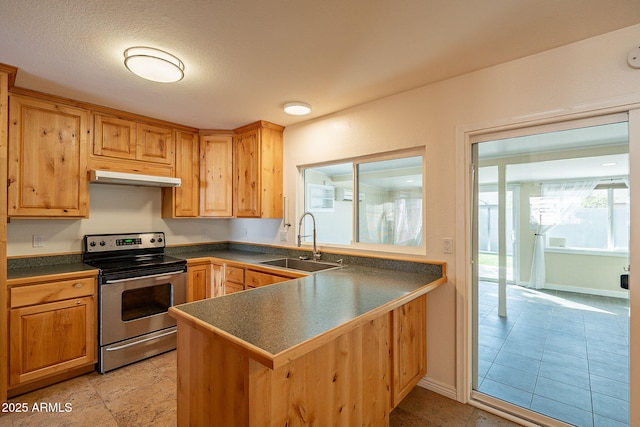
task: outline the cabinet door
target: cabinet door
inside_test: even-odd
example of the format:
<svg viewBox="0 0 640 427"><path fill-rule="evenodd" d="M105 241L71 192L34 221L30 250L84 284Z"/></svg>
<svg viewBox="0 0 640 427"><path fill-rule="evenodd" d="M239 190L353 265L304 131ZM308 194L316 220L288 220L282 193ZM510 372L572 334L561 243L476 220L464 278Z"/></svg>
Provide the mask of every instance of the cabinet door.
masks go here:
<svg viewBox="0 0 640 427"><path fill-rule="evenodd" d="M261 129L260 148L260 172L261 176L260 181L260 218L283 218L283 135L282 128L276 125L268 125Z"/></svg>
<svg viewBox="0 0 640 427"><path fill-rule="evenodd" d="M39 379L62 372L69 369L96 362L97 347L97 338L95 298L92 296L10 310L10 382L12 386Z"/></svg>
<svg viewBox="0 0 640 427"><path fill-rule="evenodd" d="M236 130L234 145L234 165L235 217L283 218L283 127L268 122L260 121Z"/></svg>
<svg viewBox="0 0 640 427"><path fill-rule="evenodd" d="M191 302L201 300L207 298L207 292L208 274L209 264L204 265L197 265L188 267L187 288L187 302Z"/></svg>
<svg viewBox="0 0 640 427"><path fill-rule="evenodd" d="M93 144L93 155L123 159L135 159L136 153L136 123L132 121L118 118L117 117L100 115L96 114L94 117L95 132Z"/></svg>
<svg viewBox="0 0 640 427"><path fill-rule="evenodd" d="M259 189L261 189L259 155L260 149L259 128L258 129L239 134L234 142L234 180L236 199L236 204L235 215L238 217L259 217L261 212L260 205L260 193Z"/></svg>
<svg viewBox="0 0 640 427"><path fill-rule="evenodd" d="M61 217L88 217L87 143L89 130L88 124L89 116L87 110L33 99L16 95L10 95L9 155L8 172L8 216Z"/></svg>
<svg viewBox="0 0 640 427"><path fill-rule="evenodd" d="M426 296L424 295L394 310L392 314L393 330L393 384L392 407L396 406L426 374Z"/></svg>
<svg viewBox="0 0 640 427"><path fill-rule="evenodd" d="M163 188L163 195L162 216L167 218L197 217L199 213L199 193L200 189L199 176L199 148L198 135L193 133L177 131L176 136L175 176L181 179L181 186L174 188Z"/></svg>
<svg viewBox="0 0 640 427"><path fill-rule="evenodd" d="M216 134L214 135L201 135L200 142L200 216L207 217L231 217L233 213L232 197L233 185L233 136L228 134Z"/></svg>
<svg viewBox="0 0 640 427"><path fill-rule="evenodd" d="M174 164L174 148L173 133L172 129L140 123L138 123L137 128L136 155L136 160L172 165Z"/></svg>

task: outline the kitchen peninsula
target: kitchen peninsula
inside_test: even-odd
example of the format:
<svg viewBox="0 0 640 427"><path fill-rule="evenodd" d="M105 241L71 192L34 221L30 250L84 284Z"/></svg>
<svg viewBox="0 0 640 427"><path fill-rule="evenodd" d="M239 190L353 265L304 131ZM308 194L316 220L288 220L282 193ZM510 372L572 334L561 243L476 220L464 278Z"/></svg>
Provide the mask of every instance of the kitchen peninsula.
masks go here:
<svg viewBox="0 0 640 427"><path fill-rule="evenodd" d="M356 425L388 425L390 412L426 372L426 294L447 281L443 266L440 275L354 266L347 266L218 298L208 299L170 308L170 314L178 321L178 424L182 426L215 425L235 426Z"/></svg>

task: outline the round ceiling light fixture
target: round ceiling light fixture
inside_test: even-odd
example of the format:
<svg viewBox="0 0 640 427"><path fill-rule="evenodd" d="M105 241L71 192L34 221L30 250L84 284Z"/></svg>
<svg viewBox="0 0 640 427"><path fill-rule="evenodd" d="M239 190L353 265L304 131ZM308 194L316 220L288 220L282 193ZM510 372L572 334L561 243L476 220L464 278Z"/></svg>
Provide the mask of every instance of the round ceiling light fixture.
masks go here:
<svg viewBox="0 0 640 427"><path fill-rule="evenodd" d="M127 69L138 76L151 81L165 83L170 83L180 81L184 76L184 64L180 59L169 53L158 49L147 47L132 47L124 50L124 64Z"/></svg>
<svg viewBox="0 0 640 427"><path fill-rule="evenodd" d="M287 114L300 116L309 114L311 111L311 107L308 103L301 102L295 101L297 102L289 102L284 105L284 110Z"/></svg>

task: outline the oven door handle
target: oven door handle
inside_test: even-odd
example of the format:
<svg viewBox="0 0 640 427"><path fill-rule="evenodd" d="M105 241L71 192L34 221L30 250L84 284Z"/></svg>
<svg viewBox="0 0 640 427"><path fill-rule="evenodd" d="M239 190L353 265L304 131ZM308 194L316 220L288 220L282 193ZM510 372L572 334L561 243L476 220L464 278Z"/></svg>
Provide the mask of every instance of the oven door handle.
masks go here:
<svg viewBox="0 0 640 427"><path fill-rule="evenodd" d="M177 329L174 329L170 331L159 335L155 335L151 337L148 337L144 339L115 347L110 347L106 348L106 352L116 351L120 350L137 345L142 343L160 338L171 335L177 333Z"/></svg>
<svg viewBox="0 0 640 427"><path fill-rule="evenodd" d="M141 279L152 278L167 276L184 273L184 270L180 270L178 271L170 272L151 275L133 277L129 278L119 279L109 280L105 281L106 284L110 284L123 282Z"/></svg>

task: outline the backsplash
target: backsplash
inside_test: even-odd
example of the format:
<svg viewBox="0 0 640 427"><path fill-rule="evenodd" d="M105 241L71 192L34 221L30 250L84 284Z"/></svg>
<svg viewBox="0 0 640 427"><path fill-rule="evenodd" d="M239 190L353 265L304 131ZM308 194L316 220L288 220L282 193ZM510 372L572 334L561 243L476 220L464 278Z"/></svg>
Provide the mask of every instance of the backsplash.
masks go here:
<svg viewBox="0 0 640 427"><path fill-rule="evenodd" d="M428 263L373 257L359 256L347 254L328 253L324 252L321 261L336 262L341 259L344 265L356 265L365 267L386 269L442 276L444 272L442 263ZM230 250L262 253L295 258L301 255L306 255L311 252L307 249L302 249L248 244L244 243L221 242L214 243L174 246L167 247L165 253L169 255L188 258L188 253L199 252L206 252ZM8 269L30 268L54 265L78 263L82 262L82 254L68 254L66 255L55 255L36 257L11 258L6 261Z"/></svg>

